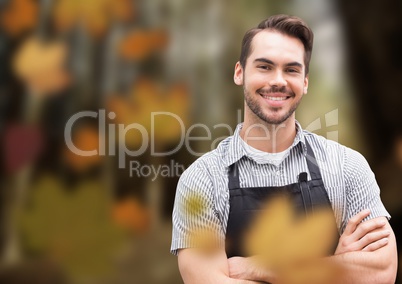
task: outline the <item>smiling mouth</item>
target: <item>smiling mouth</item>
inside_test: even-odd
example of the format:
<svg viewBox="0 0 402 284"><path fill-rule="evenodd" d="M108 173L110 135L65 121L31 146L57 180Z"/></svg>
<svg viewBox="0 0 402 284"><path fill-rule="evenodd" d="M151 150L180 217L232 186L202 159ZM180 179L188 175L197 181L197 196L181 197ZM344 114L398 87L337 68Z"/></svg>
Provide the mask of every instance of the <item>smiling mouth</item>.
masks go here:
<svg viewBox="0 0 402 284"><path fill-rule="evenodd" d="M267 99L275 101L281 101L286 100L290 98L290 96L286 96L274 97L266 95L259 94L265 99Z"/></svg>

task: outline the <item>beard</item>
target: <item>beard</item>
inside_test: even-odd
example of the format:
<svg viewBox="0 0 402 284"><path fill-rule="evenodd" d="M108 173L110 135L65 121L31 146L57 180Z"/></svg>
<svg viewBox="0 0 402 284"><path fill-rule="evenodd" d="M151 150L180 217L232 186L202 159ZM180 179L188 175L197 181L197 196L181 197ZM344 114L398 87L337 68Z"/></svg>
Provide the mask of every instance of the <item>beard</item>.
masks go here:
<svg viewBox="0 0 402 284"><path fill-rule="evenodd" d="M261 104L256 97L250 94L244 86L244 91L245 101L250 110L261 120L269 124L274 125L278 125L284 122L294 113L298 106L301 100L301 98L293 103L290 108L286 113L279 117L271 116L263 111ZM265 93L270 93L279 92L283 93L293 98L295 97L295 93L283 87L279 89L274 87L269 90ZM281 108L270 108L270 112L275 113L280 112ZM259 92L262 92L262 89L258 89L255 95L260 96Z"/></svg>

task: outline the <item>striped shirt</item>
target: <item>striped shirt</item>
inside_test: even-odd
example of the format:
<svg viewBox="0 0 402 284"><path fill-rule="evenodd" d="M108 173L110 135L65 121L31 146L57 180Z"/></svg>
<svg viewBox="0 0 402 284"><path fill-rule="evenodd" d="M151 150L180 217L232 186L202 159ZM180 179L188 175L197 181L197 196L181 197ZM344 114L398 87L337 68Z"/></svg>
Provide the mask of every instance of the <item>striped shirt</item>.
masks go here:
<svg viewBox="0 0 402 284"><path fill-rule="evenodd" d="M293 143L283 156L280 162L272 163L269 159L265 158L257 151L250 151L250 147L244 147L245 143L239 135L242 125L238 125L233 135L223 140L215 150L207 153L198 159L181 175L177 188L172 218L173 226L171 252L176 255L178 249L196 246L189 237L192 232L200 230L211 230L215 232L220 245L224 246L229 210L228 168L231 164L238 162L240 187L257 187L280 186L296 183L298 174L302 172L309 173L306 160L307 151L306 144L306 139L313 149L335 216L339 232L342 233L349 219L364 209L370 209L371 213L368 219L383 216L390 218L389 214L382 203L380 197L380 191L374 175L364 157L356 151L332 141L302 129L300 124L296 122L297 133ZM196 214L188 214L188 203L197 198L202 198L202 210Z"/></svg>

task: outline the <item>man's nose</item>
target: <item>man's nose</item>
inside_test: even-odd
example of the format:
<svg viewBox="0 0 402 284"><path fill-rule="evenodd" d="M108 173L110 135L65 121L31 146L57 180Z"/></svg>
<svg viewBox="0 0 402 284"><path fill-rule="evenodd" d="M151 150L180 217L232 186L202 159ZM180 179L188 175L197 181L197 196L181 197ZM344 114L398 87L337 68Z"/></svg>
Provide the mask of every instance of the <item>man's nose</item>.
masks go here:
<svg viewBox="0 0 402 284"><path fill-rule="evenodd" d="M273 74L272 75L272 76L269 83L270 83L271 86L275 86L280 87L285 86L287 85L287 81L285 80L283 72L278 70Z"/></svg>

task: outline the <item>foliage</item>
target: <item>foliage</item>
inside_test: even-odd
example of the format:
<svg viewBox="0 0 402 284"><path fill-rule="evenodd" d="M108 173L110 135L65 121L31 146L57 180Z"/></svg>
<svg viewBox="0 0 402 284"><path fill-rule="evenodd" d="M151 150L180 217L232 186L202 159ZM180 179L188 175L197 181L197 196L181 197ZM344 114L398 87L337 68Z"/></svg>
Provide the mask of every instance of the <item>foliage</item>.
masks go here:
<svg viewBox="0 0 402 284"><path fill-rule="evenodd" d="M11 0L6 7L0 14L0 23L2 27L10 36L15 37L19 36L24 33L31 30L36 27L38 20L38 13L39 9L37 1L31 0Z"/></svg>
<svg viewBox="0 0 402 284"><path fill-rule="evenodd" d="M41 95L59 91L68 85L70 81L70 77L65 67L67 58L68 47L63 42L57 41L44 41L37 37L31 37L24 42L20 47L15 56L13 65L15 74L23 81L34 94Z"/></svg>
<svg viewBox="0 0 402 284"><path fill-rule="evenodd" d="M51 259L59 261L72 276L105 275L112 272L112 264L113 254L123 243L123 233L112 223L110 209L104 188L100 182L91 182L83 183L69 192L59 181L51 177L43 177L36 183L31 192L29 207L22 213L20 221L24 247L27 252L49 255Z"/></svg>

